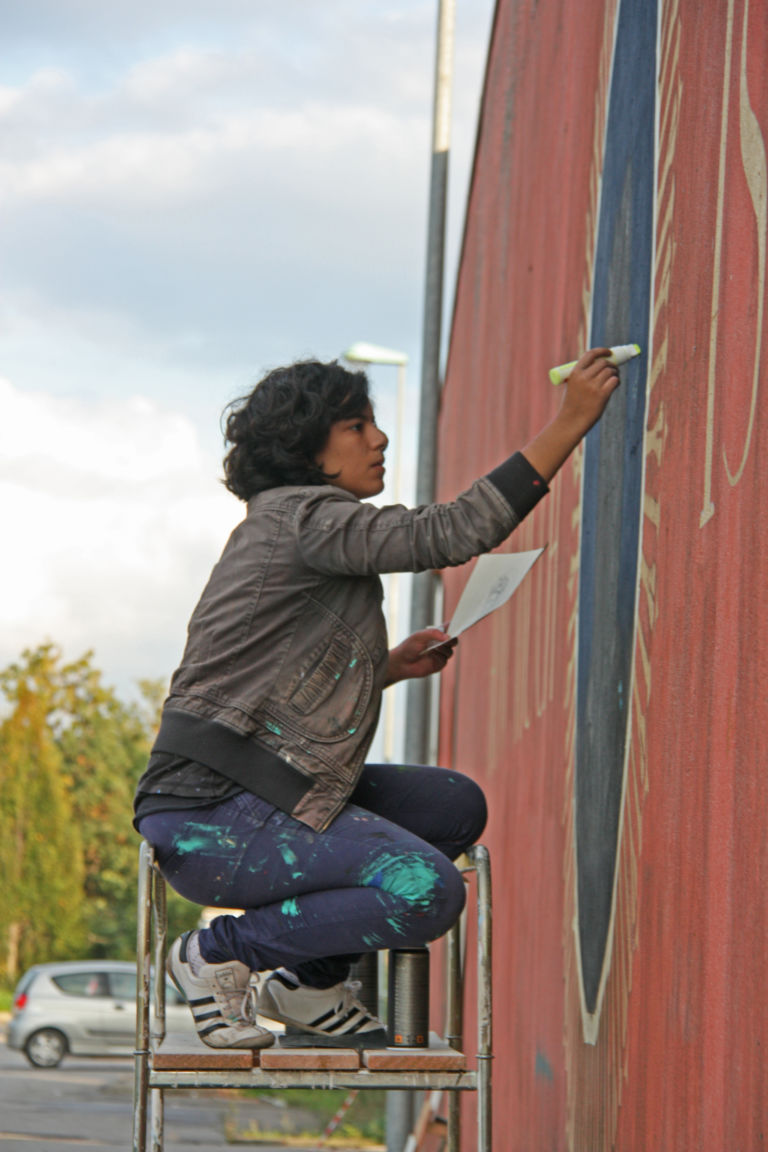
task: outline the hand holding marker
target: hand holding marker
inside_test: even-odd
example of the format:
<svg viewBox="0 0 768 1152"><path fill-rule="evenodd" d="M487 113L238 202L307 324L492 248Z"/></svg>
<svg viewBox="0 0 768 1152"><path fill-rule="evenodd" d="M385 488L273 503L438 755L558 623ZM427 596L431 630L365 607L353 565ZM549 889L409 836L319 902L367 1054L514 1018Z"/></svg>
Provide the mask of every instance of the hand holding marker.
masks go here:
<svg viewBox="0 0 768 1152"><path fill-rule="evenodd" d="M608 363L618 367L641 353L641 347L636 344L626 344L612 347ZM573 361L553 368L549 371L549 377L553 385L559 385L567 379L578 361Z"/></svg>

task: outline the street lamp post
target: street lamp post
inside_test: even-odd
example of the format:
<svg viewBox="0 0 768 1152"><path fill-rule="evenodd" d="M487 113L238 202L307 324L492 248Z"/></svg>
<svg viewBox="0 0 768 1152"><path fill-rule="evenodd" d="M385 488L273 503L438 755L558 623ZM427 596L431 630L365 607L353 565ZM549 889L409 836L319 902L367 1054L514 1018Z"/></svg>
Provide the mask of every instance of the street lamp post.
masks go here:
<svg viewBox="0 0 768 1152"><path fill-rule="evenodd" d="M405 396L405 379L408 357L405 353L364 342L357 342L349 347L343 354L344 359L352 363L389 365L397 367L397 394L394 454L394 503L399 504L402 498L402 456L403 416ZM395 729L395 695L392 689L384 699L384 729L383 752L385 761L392 763L394 759ZM391 636L397 632L399 616L400 573L394 572L388 575L388 630Z"/></svg>
<svg viewBox="0 0 768 1152"><path fill-rule="evenodd" d="M435 491L436 432L440 385L440 357L448 162L450 150L450 104L455 14L455 0L438 0L437 48L435 65L430 186L423 341L416 504L433 503ZM428 757L430 726L430 697L424 679L414 679L409 682L406 717L405 762L424 763ZM415 1118L414 1094L404 1090L389 1092L387 1106L387 1152L399 1152L410 1140ZM425 573L412 581L411 632L431 622L435 603L435 579L432 573Z"/></svg>
<svg viewBox="0 0 768 1152"><path fill-rule="evenodd" d="M401 502L401 468L405 390L405 375L408 358L405 353L361 342L351 346L344 354L345 360L355 363L392 365L398 368L394 468L395 472L394 493L395 504ZM404 1147L415 1122L416 1114L415 1093L411 1090L390 1090L387 1094L386 1114L387 1146L388 1152L399 1152ZM394 758L395 690L392 686L384 699L384 760L391 763ZM396 631L398 622L400 573L395 572L388 575L388 629L391 635Z"/></svg>
<svg viewBox="0 0 768 1152"><path fill-rule="evenodd" d="M432 156L429 202L418 451L417 462L416 505L430 504L434 501L437 446L437 426L440 390L440 363L443 297L443 281L450 130L451 89L456 0L439 0L432 131ZM408 685L406 715L405 758L408 763L429 763L432 723L431 686L423 679L412 679ZM435 573L425 572L414 577L411 598L411 632L434 622L437 588Z"/></svg>

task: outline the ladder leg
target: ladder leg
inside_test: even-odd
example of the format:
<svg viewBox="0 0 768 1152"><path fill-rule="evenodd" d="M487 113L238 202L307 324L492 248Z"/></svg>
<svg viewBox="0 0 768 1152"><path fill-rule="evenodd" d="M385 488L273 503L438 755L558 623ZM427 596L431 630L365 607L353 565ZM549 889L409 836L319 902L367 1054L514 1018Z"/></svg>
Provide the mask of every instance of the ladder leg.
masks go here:
<svg viewBox="0 0 768 1152"><path fill-rule="evenodd" d="M461 927L465 912L449 931L446 941L446 977L447 989L446 1038L449 1045L458 1050L462 1050L463 1034L463 969L461 951ZM460 1144L460 1092L453 1091L448 1094L447 1152L459 1152Z"/></svg>
<svg viewBox="0 0 768 1152"><path fill-rule="evenodd" d="M163 1152L164 1142L164 1093L162 1088L151 1088L151 1152Z"/></svg>
<svg viewBox="0 0 768 1152"><path fill-rule="evenodd" d="M492 1079L491 1075L492 1055L492 914L490 860L488 851L483 845L477 845L468 853L475 863L477 876L478 948L478 1152L491 1152L492 1104Z"/></svg>
<svg viewBox="0 0 768 1152"><path fill-rule="evenodd" d="M165 1037L166 1025L166 994L165 965L167 946L167 906L166 883L161 873L156 867L153 871L154 895L154 963L155 981L154 985L155 1023L152 1039L153 1046L160 1044ZM151 1152L163 1152L164 1144L164 1090L160 1088L152 1088L150 1098Z"/></svg>
<svg viewBox="0 0 768 1152"><path fill-rule="evenodd" d="M148 1076L150 1025L149 1019L150 1005L150 966L151 900L153 861L151 848L146 842L142 842L139 853L137 928L137 972L136 1027L134 1061L134 1105L133 1128L133 1152L146 1152Z"/></svg>
<svg viewBox="0 0 768 1152"><path fill-rule="evenodd" d="M152 1038L155 1044L160 1043L165 1036L166 1022L166 991L165 968L167 941L167 903L165 879L155 867L153 871L154 893L154 970L155 974L154 993L155 1018Z"/></svg>

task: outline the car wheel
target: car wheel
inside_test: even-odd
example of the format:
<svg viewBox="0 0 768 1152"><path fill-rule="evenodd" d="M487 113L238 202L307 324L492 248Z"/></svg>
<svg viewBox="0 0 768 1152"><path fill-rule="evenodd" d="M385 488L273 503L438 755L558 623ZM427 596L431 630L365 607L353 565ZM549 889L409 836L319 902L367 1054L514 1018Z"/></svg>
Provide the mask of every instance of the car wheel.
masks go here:
<svg viewBox="0 0 768 1152"><path fill-rule="evenodd" d="M66 1038L60 1031L50 1028L44 1028L33 1033L27 1040L24 1046L24 1052L31 1065L42 1068L53 1068L59 1064L67 1051L67 1043Z"/></svg>

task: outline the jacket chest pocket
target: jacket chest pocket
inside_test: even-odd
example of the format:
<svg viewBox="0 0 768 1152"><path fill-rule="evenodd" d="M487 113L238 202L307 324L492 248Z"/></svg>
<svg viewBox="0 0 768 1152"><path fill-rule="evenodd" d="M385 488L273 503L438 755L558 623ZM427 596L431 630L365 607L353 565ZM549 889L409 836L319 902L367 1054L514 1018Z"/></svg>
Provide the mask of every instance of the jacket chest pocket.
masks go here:
<svg viewBox="0 0 768 1152"><path fill-rule="evenodd" d="M354 733L362 722L370 701L373 681L373 669L370 657L363 643L341 620L320 604L315 602L304 612L276 686L277 703L283 718L300 731L316 740L336 741Z"/></svg>

